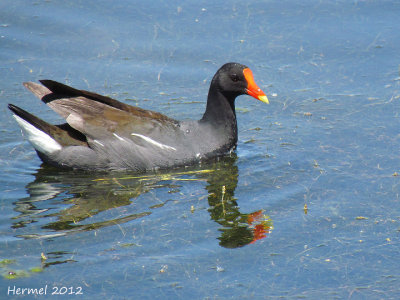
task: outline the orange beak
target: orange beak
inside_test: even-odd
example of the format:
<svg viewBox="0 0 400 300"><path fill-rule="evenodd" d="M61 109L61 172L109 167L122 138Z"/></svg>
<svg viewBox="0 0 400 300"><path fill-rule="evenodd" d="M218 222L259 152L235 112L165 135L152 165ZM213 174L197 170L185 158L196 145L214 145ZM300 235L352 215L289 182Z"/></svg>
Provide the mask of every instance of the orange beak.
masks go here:
<svg viewBox="0 0 400 300"><path fill-rule="evenodd" d="M249 68L245 68L243 71L244 76L248 84L246 91L247 94L265 103L269 104L269 101L267 97L263 91L258 87L254 80L252 72Z"/></svg>

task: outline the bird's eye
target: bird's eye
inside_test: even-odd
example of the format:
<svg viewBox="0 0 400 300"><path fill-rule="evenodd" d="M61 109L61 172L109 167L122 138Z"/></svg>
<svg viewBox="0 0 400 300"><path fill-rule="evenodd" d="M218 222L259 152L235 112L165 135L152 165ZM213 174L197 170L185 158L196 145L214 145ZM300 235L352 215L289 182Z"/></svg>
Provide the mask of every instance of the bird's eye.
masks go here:
<svg viewBox="0 0 400 300"><path fill-rule="evenodd" d="M239 81L239 76L237 74L233 74L230 76L232 81L235 82Z"/></svg>

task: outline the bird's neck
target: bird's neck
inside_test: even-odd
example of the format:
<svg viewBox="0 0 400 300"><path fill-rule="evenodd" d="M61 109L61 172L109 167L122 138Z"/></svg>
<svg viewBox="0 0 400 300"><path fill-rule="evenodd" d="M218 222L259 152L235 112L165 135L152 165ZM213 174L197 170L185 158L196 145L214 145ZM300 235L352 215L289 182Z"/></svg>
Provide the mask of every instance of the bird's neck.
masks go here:
<svg viewBox="0 0 400 300"><path fill-rule="evenodd" d="M205 126L205 128L212 128L212 133L218 142L218 150L222 153L229 151L236 146L238 137L237 123L236 118L234 101L237 95L231 95L223 93L211 85L208 97L206 110L202 118L199 122L201 126Z"/></svg>
<svg viewBox="0 0 400 300"><path fill-rule="evenodd" d="M211 86L209 91L207 103L206 110L200 122L205 122L211 124L215 126L232 126L237 132L237 125L234 100L235 102L236 95L223 93L218 89Z"/></svg>

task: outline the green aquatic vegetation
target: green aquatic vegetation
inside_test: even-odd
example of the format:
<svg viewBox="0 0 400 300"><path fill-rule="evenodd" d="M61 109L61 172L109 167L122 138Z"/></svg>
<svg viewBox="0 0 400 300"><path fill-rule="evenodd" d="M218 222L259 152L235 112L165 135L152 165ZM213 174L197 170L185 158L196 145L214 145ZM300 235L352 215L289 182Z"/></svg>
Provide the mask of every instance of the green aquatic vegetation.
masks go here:
<svg viewBox="0 0 400 300"><path fill-rule="evenodd" d="M3 274L3 278L8 279L17 279L21 278L28 277L30 276L29 272L28 272L24 270L16 270L14 271L9 271L5 274Z"/></svg>
<svg viewBox="0 0 400 300"><path fill-rule="evenodd" d="M4 266L8 265L13 264L17 261L13 259L4 259L0 261L0 266Z"/></svg>
<svg viewBox="0 0 400 300"><path fill-rule="evenodd" d="M39 266L31 267L30 269L26 270L17 270L13 268L10 267L10 265L15 264L17 264L17 260L13 259L4 259L0 261L0 270L1 274L4 279L8 279L10 280L22 278L29 277L34 274L37 273L43 272L44 269L47 265L44 263L47 258L44 254L45 253L41 253L41 265Z"/></svg>
<svg viewBox="0 0 400 300"><path fill-rule="evenodd" d="M246 108L238 107L236 107L235 110L236 112L241 113L248 113L250 110Z"/></svg>
<svg viewBox="0 0 400 300"><path fill-rule="evenodd" d="M30 272L33 273L38 273L43 272L43 268L41 267L34 267L30 269Z"/></svg>
<svg viewBox="0 0 400 300"><path fill-rule="evenodd" d="M123 243L125 244L120 244L120 247L126 248L134 246L139 246L137 244L133 243Z"/></svg>

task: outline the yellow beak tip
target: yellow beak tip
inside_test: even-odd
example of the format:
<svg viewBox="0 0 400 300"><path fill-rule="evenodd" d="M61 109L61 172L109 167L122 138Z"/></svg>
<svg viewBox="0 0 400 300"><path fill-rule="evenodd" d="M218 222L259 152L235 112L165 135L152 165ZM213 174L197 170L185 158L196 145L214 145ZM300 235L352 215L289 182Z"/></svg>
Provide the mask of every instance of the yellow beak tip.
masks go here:
<svg viewBox="0 0 400 300"><path fill-rule="evenodd" d="M269 104L269 100L268 100L267 96L263 95L264 96L259 96L258 99L263 102L267 104Z"/></svg>

